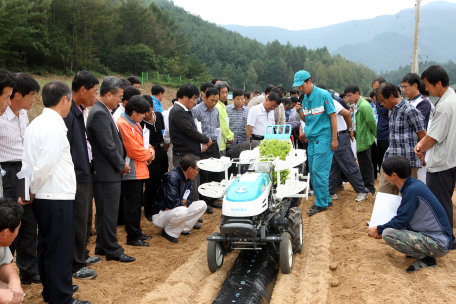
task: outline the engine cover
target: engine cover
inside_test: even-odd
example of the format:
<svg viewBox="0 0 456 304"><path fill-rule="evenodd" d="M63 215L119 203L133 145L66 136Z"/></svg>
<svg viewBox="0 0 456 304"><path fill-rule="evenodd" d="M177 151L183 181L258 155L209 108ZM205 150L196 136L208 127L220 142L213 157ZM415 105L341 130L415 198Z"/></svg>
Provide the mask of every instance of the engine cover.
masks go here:
<svg viewBox="0 0 456 304"><path fill-rule="evenodd" d="M223 200L222 211L223 215L234 217L245 217L258 215L268 209L268 198L272 185L269 175L261 172L249 172L244 174L239 178L231 183Z"/></svg>

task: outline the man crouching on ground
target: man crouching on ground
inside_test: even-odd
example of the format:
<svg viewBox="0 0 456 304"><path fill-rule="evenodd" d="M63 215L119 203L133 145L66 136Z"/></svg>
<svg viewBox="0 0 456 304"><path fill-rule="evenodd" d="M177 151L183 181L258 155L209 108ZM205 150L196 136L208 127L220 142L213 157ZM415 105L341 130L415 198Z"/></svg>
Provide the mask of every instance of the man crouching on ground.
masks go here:
<svg viewBox="0 0 456 304"><path fill-rule="evenodd" d="M398 187L402 195L402 201L397 211L397 215L386 224L372 227L367 230L367 235L378 239L383 238L385 242L396 250L406 254L408 258L415 258L419 259L407 268L406 272L411 273L426 267L437 267L436 257L442 257L446 255L452 247L452 233L450 224L445 211L440 203L437 199L422 181L415 179L411 177L411 165L407 158L398 155L390 157L383 162L382 167L386 178L389 183Z"/></svg>
<svg viewBox="0 0 456 304"><path fill-rule="evenodd" d="M205 213L207 206L203 200L193 202L193 186L191 181L196 177L199 171L196 163L201 159L194 155L187 155L180 159L180 166L163 175L160 186L155 197L155 204L153 208L152 217L153 224L158 227L163 228L161 235L171 242L177 243L180 235L189 235L191 230L195 225L200 217Z"/></svg>

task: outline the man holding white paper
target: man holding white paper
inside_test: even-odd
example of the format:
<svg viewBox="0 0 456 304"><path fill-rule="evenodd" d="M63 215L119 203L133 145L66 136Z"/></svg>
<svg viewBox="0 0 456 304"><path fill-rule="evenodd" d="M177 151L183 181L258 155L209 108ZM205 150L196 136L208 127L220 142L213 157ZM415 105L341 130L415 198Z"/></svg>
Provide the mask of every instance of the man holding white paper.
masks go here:
<svg viewBox="0 0 456 304"><path fill-rule="evenodd" d="M382 167L385 177L389 183L398 187L402 195L402 200L397 210L397 215L385 224L372 227L367 230L368 236L379 239L383 238L385 242L396 250L407 255L407 258L413 258L418 259L405 270L410 273L425 267L437 267L435 257L442 257L446 255L452 247L452 230L445 211L440 203L434 195L426 186L422 181L415 179L411 177L411 166L409 160L403 156L396 155L388 158L382 163Z"/></svg>
<svg viewBox="0 0 456 304"><path fill-rule="evenodd" d="M152 219L154 225L163 229L161 235L169 241L174 243L178 243L178 238L181 234L188 235L193 232L190 231L206 210L207 206L203 200L193 201L193 187L192 182L198 174L199 170L196 163L201 159L194 155L186 155L180 159L180 166L178 166L164 175L156 196Z"/></svg>

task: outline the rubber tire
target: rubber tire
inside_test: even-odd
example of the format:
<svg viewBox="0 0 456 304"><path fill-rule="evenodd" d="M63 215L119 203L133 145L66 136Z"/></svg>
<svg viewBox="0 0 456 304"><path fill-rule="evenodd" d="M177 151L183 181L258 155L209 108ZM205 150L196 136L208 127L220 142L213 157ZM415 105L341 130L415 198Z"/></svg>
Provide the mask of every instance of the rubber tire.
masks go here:
<svg viewBox="0 0 456 304"><path fill-rule="evenodd" d="M209 241L208 240L207 255L207 261L209 269L211 273L215 273L223 264L224 258L223 252L221 248L222 244L221 242ZM217 265L217 246L219 246L219 248L222 253L222 259L220 265ZM210 235L213 236L220 236L222 235L218 232L214 232Z"/></svg>
<svg viewBox="0 0 456 304"><path fill-rule="evenodd" d="M293 264L293 254L290 255L289 252L292 248L291 237L289 233L287 232L283 232L281 236L282 237L282 241L280 243L280 249L279 253L280 267L282 273L285 274L289 274L292 272ZM290 257L291 259L291 264L290 261Z"/></svg>
<svg viewBox="0 0 456 304"><path fill-rule="evenodd" d="M293 249L293 253L301 253L303 248L302 235L302 212L300 208L298 207L294 207L289 210L288 223L288 231L290 234L292 238Z"/></svg>

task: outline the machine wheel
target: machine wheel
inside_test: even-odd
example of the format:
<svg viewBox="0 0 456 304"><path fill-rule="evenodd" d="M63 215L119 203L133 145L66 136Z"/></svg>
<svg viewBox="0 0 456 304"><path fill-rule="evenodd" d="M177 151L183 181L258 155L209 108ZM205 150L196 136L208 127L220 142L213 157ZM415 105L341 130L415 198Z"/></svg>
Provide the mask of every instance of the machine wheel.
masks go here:
<svg viewBox="0 0 456 304"><path fill-rule="evenodd" d="M289 233L285 232L281 234L282 240L280 243L280 268L282 273L284 274L288 274L292 272L293 262L293 253L291 237Z"/></svg>
<svg viewBox="0 0 456 304"><path fill-rule="evenodd" d="M223 243L212 241L208 241L207 254L207 260L209 269L211 273L215 273L223 264L224 258L223 252L221 247ZM222 235L218 232L214 232L210 235L213 236L220 236Z"/></svg>
<svg viewBox="0 0 456 304"><path fill-rule="evenodd" d="M288 223L288 231L292 237L293 251L293 253L301 253L302 251L303 246L302 227L302 213L300 208L298 207L294 207L289 210Z"/></svg>

